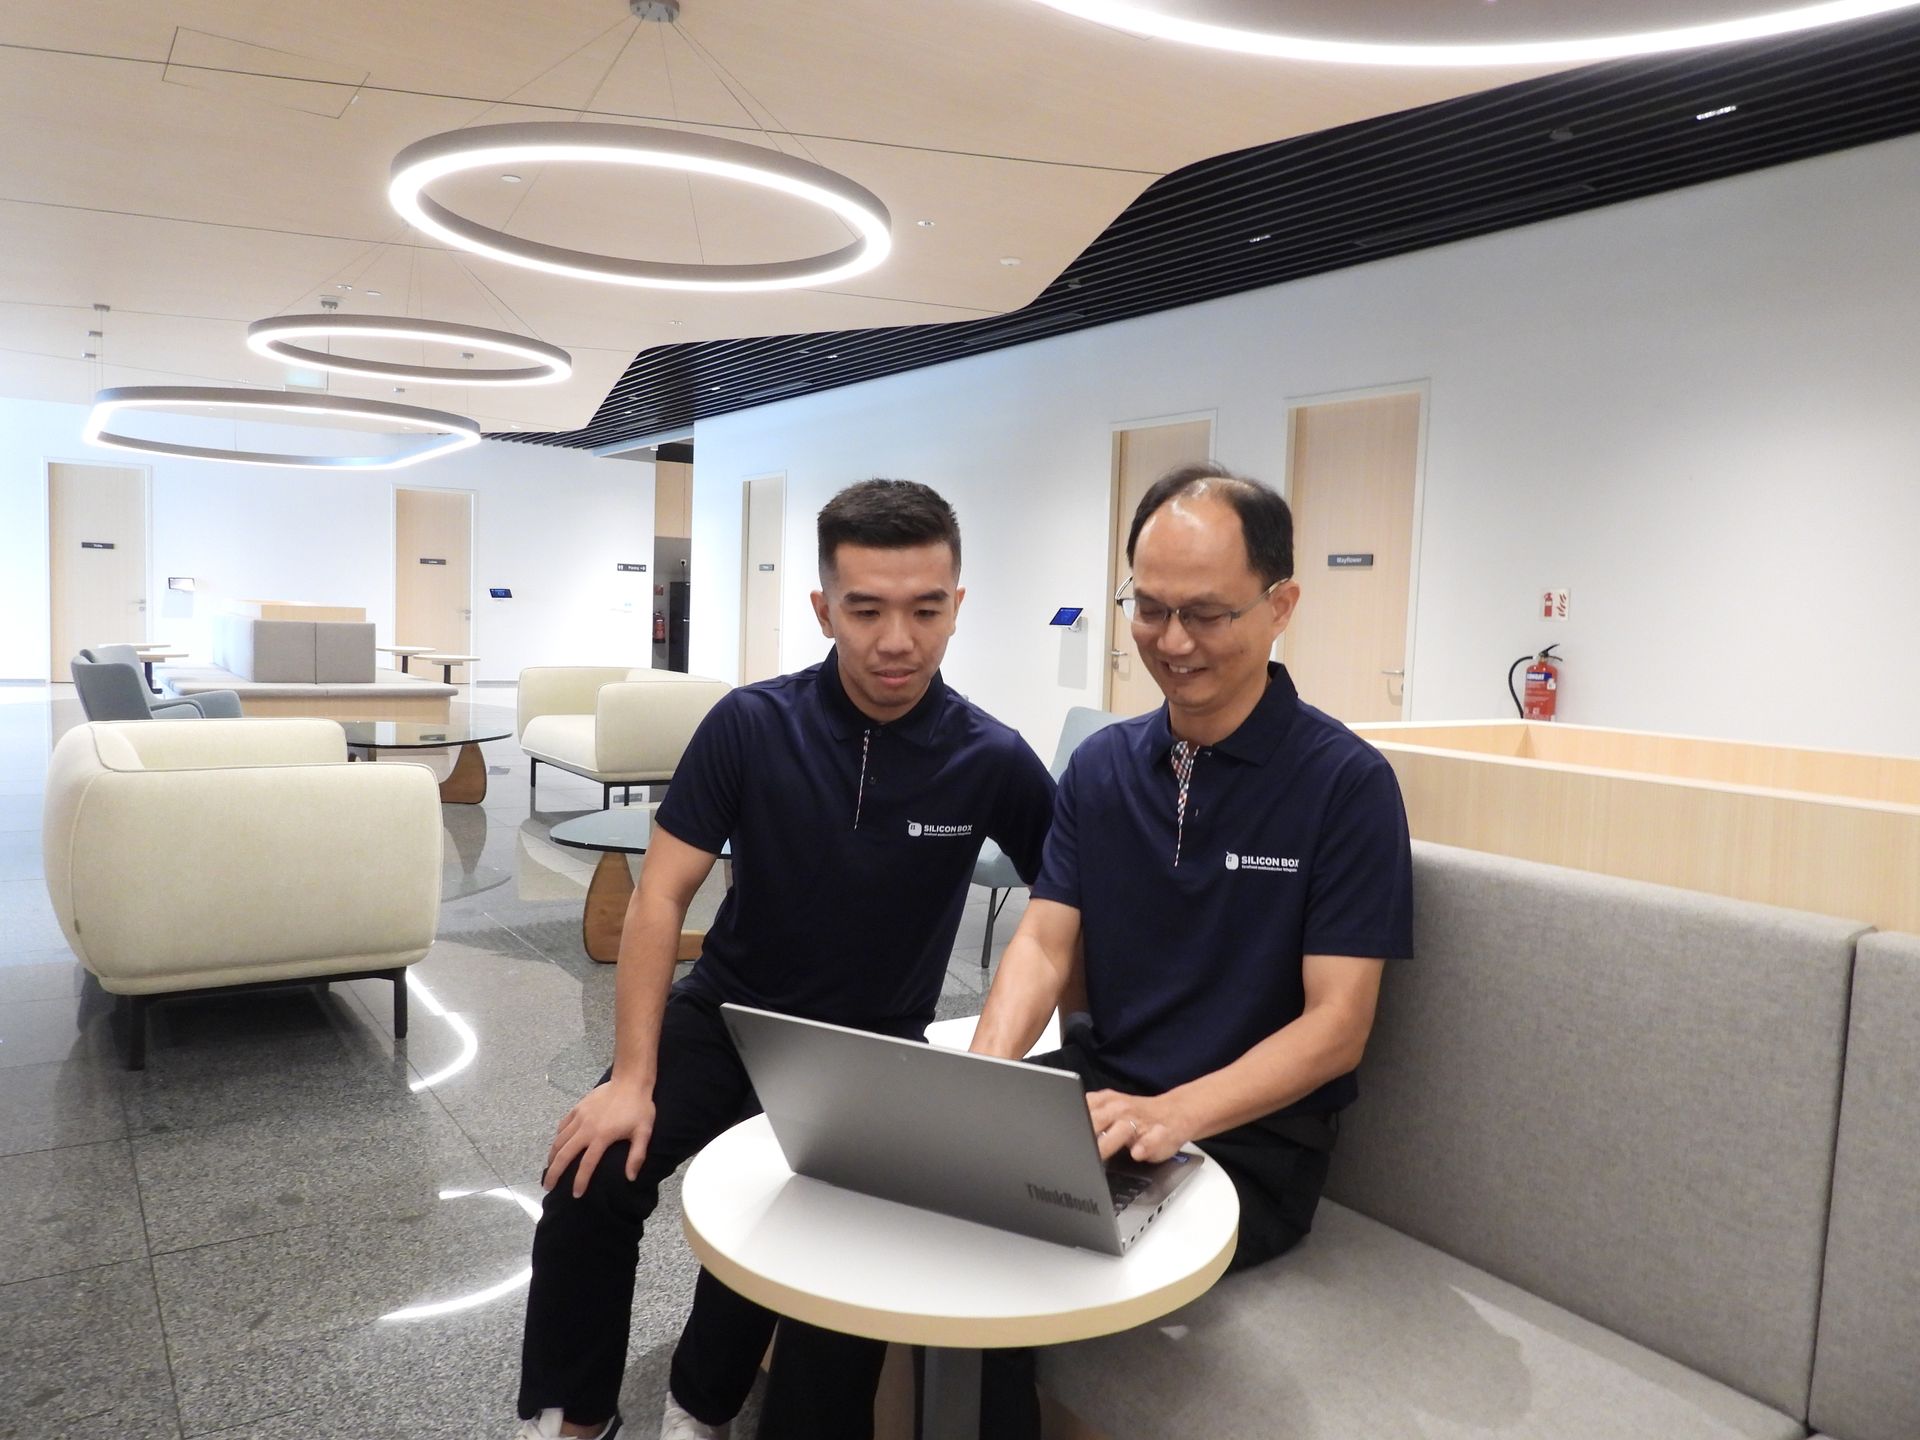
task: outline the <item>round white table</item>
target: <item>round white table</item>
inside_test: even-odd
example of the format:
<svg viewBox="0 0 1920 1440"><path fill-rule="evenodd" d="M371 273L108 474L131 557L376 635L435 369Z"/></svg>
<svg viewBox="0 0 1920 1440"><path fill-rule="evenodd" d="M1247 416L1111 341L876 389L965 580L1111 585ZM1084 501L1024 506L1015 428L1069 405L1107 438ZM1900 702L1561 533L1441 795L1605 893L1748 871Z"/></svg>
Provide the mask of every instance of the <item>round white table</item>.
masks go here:
<svg viewBox="0 0 1920 1440"><path fill-rule="evenodd" d="M443 670L443 683L451 684L451 670L462 665L470 665L476 663L481 657L469 654L459 654L435 651L416 653L412 658L431 665L440 665Z"/></svg>
<svg viewBox="0 0 1920 1440"><path fill-rule="evenodd" d="M436 647L429 646L399 645L375 646L376 652L389 654L396 659L399 671L404 674L409 674L409 662L412 657L434 653Z"/></svg>
<svg viewBox="0 0 1920 1440"><path fill-rule="evenodd" d="M1237 1241L1238 1204L1231 1183L1215 1164L1203 1165L1127 1254L1117 1258L1058 1245L832 1186L790 1172L764 1115L734 1126L695 1156L683 1181L684 1227L689 1243L709 1271L736 1292L783 1315L844 1333L928 1347L923 1412L923 1440L976 1439L978 1423L980 1349L1057 1343L1108 1334L1148 1322L1203 1294L1226 1269Z"/></svg>

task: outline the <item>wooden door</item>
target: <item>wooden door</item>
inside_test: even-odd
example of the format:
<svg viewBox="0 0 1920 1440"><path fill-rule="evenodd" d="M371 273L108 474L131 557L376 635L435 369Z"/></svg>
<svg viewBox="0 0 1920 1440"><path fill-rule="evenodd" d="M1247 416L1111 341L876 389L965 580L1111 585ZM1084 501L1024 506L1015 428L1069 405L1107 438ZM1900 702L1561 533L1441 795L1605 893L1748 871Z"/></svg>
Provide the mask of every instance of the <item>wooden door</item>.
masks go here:
<svg viewBox="0 0 1920 1440"><path fill-rule="evenodd" d="M473 512L471 491L396 488L396 624L391 643L398 645L430 645L444 653L472 653L471 564ZM439 667L417 663L413 668L425 678L439 678ZM455 666L451 677L456 681L466 680L468 667Z"/></svg>
<svg viewBox="0 0 1920 1440"><path fill-rule="evenodd" d="M1165 698L1145 666L1140 662L1129 624L1111 599L1131 574L1125 547L1135 510L1147 489L1160 477L1179 466L1211 459L1212 422L1206 419L1117 430L1113 442L1113 479L1112 528L1108 593L1109 645L1105 707L1124 717L1156 710Z"/></svg>
<svg viewBox="0 0 1920 1440"><path fill-rule="evenodd" d="M784 506L784 473L748 479L744 489L743 562L741 614L740 683L745 684L781 674L781 614Z"/></svg>
<svg viewBox="0 0 1920 1440"><path fill-rule="evenodd" d="M655 538L691 538L691 511L692 463L659 461L655 465Z"/></svg>
<svg viewBox="0 0 1920 1440"><path fill-rule="evenodd" d="M1407 392L1297 407L1290 412L1290 500L1295 516L1295 564L1303 595L1283 641L1283 656L1303 699L1351 723L1403 719L1415 490L1418 469L1422 395Z"/></svg>
<svg viewBox="0 0 1920 1440"><path fill-rule="evenodd" d="M146 472L143 468L51 462L47 467L51 592L50 675L56 682L69 679L72 656L83 647L148 640L146 553Z"/></svg>

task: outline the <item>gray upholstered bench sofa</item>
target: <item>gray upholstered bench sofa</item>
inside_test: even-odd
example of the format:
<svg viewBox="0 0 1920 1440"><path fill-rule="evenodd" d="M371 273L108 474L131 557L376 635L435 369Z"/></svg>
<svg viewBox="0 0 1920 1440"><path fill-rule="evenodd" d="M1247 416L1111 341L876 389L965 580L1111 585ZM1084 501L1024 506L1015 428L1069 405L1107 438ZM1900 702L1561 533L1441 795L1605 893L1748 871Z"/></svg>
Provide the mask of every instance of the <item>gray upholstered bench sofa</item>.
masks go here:
<svg viewBox="0 0 1920 1440"><path fill-rule="evenodd" d="M309 715L444 720L458 688L431 678L375 668L374 625L365 622L262 619L222 612L214 617L212 667L166 667L160 676L169 694L185 697L226 689L236 693L247 716Z"/></svg>
<svg viewBox="0 0 1920 1440"><path fill-rule="evenodd" d="M1290 1256L1221 1282L1208 1296L1148 1327L1043 1353L1042 1390L1067 1411L1054 1430L1122 1439L1196 1435L1284 1440L1733 1440L1796 1440L1814 1430L1839 1440L1913 1440L1920 1435L1920 940L1833 919L1425 844L1416 846L1416 958L1390 969L1378 1023L1313 1234Z"/></svg>
<svg viewBox="0 0 1920 1440"><path fill-rule="evenodd" d="M458 687L435 680L382 669L368 682L289 682L246 680L217 667L167 667L159 676L168 694L188 698L215 691L231 691L239 697L243 714L251 717L300 716L445 720Z"/></svg>
<svg viewBox="0 0 1920 1440"><path fill-rule="evenodd" d="M222 612L213 617L212 656L215 665L240 679L265 683L320 683L371 684L375 679L375 627L371 622L262 619Z"/></svg>

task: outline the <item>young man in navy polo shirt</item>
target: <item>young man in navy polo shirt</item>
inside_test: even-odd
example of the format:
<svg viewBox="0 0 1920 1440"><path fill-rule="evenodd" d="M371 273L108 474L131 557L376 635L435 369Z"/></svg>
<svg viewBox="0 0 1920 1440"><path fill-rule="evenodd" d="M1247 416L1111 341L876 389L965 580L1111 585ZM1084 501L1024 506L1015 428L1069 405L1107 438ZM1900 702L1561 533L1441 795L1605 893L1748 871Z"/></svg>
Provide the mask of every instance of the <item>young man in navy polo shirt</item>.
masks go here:
<svg viewBox="0 0 1920 1440"><path fill-rule="evenodd" d="M1267 658L1296 609L1290 510L1272 489L1208 464L1173 471L1143 496L1127 542L1133 576L1123 601L1142 659L1167 698L1159 711L1102 729L1077 750L1060 786L1041 874L988 998L973 1049L1010 1058L1025 1053L1062 997L1079 992L1075 957L1083 951L1086 1018L1052 1062L1081 1072L1101 1153L1157 1162L1194 1140L1232 1180L1241 1203L1236 1268L1282 1254L1308 1231L1326 1174L1339 1111L1357 1096L1354 1073L1371 1029L1384 962L1411 955L1411 859L1407 825L1396 780L1384 757L1329 716L1300 701L1285 668ZM1038 1433L1029 1357L989 1368L988 1405L995 1436Z"/></svg>
<svg viewBox="0 0 1920 1440"><path fill-rule="evenodd" d="M519 1402L520 1440L619 1433L617 1399L628 1343L638 1244L662 1181L710 1139L760 1108L717 1011L724 1000L900 1036L919 1037L932 1018L982 840L995 838L1025 877L1037 872L1054 796L1049 773L1018 734L946 688L938 671L961 603L959 530L949 505L925 485L876 479L840 491L819 514L820 588L811 603L834 648L820 666L730 692L700 725L657 813L650 850L625 921L617 976L615 1060L603 1081L562 1119L542 1181L548 1192L535 1237ZM663 1438L719 1437L747 1395L777 1319L702 1272L673 1364ZM759 1433L764 1437L869 1435L882 1346L783 1321ZM691 899L731 841L734 877L691 973L671 984L679 933Z"/></svg>

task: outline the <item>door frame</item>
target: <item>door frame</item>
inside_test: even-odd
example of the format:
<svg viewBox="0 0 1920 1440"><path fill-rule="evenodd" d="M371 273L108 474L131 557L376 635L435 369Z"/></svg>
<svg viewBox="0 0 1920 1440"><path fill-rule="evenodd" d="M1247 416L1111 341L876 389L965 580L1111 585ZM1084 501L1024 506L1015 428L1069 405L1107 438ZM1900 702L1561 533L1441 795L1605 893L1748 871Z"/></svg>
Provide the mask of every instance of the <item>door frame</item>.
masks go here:
<svg viewBox="0 0 1920 1440"><path fill-rule="evenodd" d="M72 683L61 679L61 658L53 653L54 625L54 587L51 521L51 467L56 464L133 470L140 473L142 492L142 534L145 612L149 617L149 626L158 618L157 593L154 588L155 567L153 561L153 471L150 463L128 463L96 456L72 457L61 455L43 455L40 494L42 503L41 526L41 552L47 559L45 592L47 625L44 641L49 683Z"/></svg>
<svg viewBox="0 0 1920 1440"><path fill-rule="evenodd" d="M1411 524L1405 640L1402 661L1402 721L1415 720L1416 686L1415 658L1419 585L1422 555L1428 436L1431 410L1431 379L1423 378L1359 388L1286 397L1285 440L1282 459L1284 494L1292 504L1295 415L1300 408L1417 393L1421 401L1417 431ZM1300 557L1296 554L1296 576Z"/></svg>
<svg viewBox="0 0 1920 1440"><path fill-rule="evenodd" d="M398 495L403 490L466 494L468 498L468 585L469 641L466 653L481 654L481 609L476 602L479 573L477 563L477 503L479 491L473 487L429 485L392 480L390 484L389 533L388 607L390 644L400 644L398 610ZM477 666L467 666L469 688L478 685Z"/></svg>
<svg viewBox="0 0 1920 1440"><path fill-rule="evenodd" d="M747 588L749 583L751 532L751 485L756 481L779 479L782 487L777 572L780 582L776 589L776 618L784 622L784 579L787 563L789 469L763 471L743 476L739 480L741 496L737 644L734 670L737 677L743 676L746 659L748 626ZM782 643L776 647L775 676L785 673ZM786 627L781 623L780 633L784 642Z"/></svg>
<svg viewBox="0 0 1920 1440"><path fill-rule="evenodd" d="M1112 557L1116 554L1119 541L1121 484L1117 466L1117 441L1122 433L1205 421L1208 425L1208 461L1218 461L1219 409L1214 407L1109 422L1106 455L1107 526L1104 535L1103 569L1107 571L1100 603L1099 649L1102 679L1099 702L1102 709L1111 709L1113 673L1111 657L1117 625L1118 608L1113 602L1120 580L1113 572Z"/></svg>

